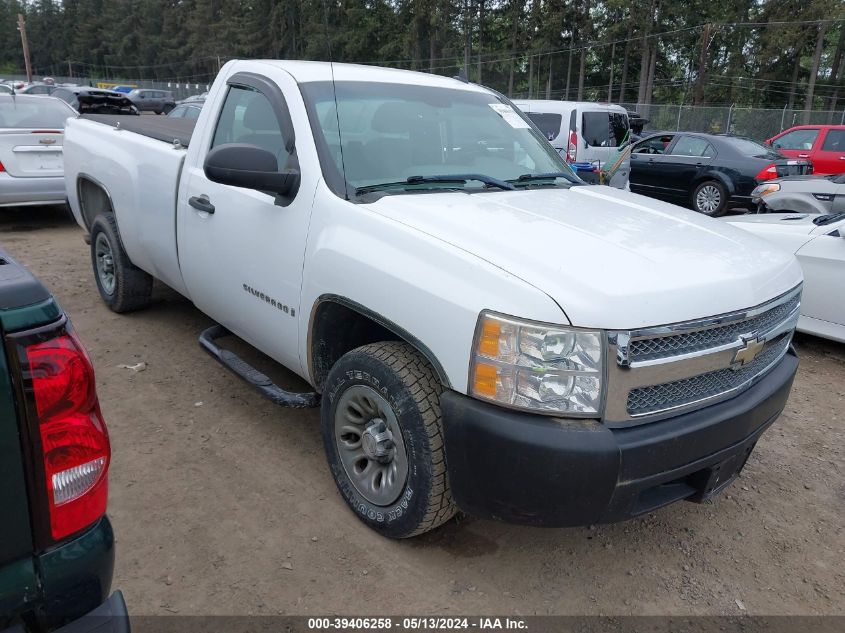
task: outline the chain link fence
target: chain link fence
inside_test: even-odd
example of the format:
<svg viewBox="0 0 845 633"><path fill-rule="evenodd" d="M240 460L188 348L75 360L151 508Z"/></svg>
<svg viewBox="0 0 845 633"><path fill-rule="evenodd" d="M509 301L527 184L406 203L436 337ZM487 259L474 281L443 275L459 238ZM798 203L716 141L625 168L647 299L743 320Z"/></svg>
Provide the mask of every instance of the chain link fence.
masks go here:
<svg viewBox="0 0 845 633"><path fill-rule="evenodd" d="M764 140L792 126L806 124L845 124L845 110L817 110L809 111L783 108L779 109L698 106L623 104L626 108L637 112L649 121L643 131L691 131L711 133L730 133L759 140Z"/></svg>

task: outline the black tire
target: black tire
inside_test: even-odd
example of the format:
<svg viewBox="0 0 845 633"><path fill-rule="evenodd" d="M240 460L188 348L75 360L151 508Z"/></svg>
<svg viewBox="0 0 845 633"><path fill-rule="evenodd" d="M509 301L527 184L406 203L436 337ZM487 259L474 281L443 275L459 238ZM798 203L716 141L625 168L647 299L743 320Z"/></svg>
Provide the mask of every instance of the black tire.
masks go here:
<svg viewBox="0 0 845 633"><path fill-rule="evenodd" d="M321 413L323 441L331 473L344 499L360 520L379 533L390 538L405 538L415 536L439 526L450 519L458 511L452 499L447 473L439 399L443 388L436 374L425 358L407 343L390 341L371 344L356 349L344 355L332 368L324 386ZM335 422L339 404L348 398L353 389L375 390L396 417L392 420L401 430L401 441L407 461L407 476L403 484L395 486L399 496L392 502L379 506L363 496L356 483L351 479L340 455L340 441ZM368 421L364 420L359 428L367 428ZM361 433L360 445L366 444Z"/></svg>
<svg viewBox="0 0 845 633"><path fill-rule="evenodd" d="M710 217L718 217L724 215L727 209L728 203L728 194L724 185L716 180L708 180L699 184L692 193L691 200L692 208L696 211Z"/></svg>
<svg viewBox="0 0 845 633"><path fill-rule="evenodd" d="M91 227L91 253L94 276L101 298L112 311L120 313L142 309L148 306L151 300L153 278L149 274L132 264L122 246L113 213L104 213L97 216ZM100 244L101 240L105 241L110 252L113 283L110 287L101 270L104 244Z"/></svg>

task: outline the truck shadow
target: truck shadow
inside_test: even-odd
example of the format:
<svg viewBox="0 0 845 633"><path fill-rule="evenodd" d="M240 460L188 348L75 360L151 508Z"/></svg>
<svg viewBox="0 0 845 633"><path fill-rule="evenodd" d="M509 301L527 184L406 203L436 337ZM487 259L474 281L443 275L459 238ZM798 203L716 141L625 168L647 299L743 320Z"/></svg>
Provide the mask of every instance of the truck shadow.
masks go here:
<svg viewBox="0 0 845 633"><path fill-rule="evenodd" d="M75 222L67 206L26 206L24 207L6 207L0 208L0 235L16 232L27 232L73 226Z"/></svg>

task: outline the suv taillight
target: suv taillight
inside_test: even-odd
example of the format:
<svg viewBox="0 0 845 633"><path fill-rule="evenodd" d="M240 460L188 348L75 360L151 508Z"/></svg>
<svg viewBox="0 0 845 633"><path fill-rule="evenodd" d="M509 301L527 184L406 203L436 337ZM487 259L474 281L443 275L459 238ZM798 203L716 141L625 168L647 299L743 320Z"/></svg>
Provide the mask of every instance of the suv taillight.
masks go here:
<svg viewBox="0 0 845 633"><path fill-rule="evenodd" d="M777 167L775 163L771 163L763 168L755 177L757 181L764 180L768 180L773 179L778 177L777 171Z"/></svg>
<svg viewBox="0 0 845 633"><path fill-rule="evenodd" d="M577 155L577 134L575 130L570 130L569 141L567 152L567 160L570 162L575 162Z"/></svg>
<svg viewBox="0 0 845 633"><path fill-rule="evenodd" d="M30 419L34 418L30 433L40 446L43 481L52 539L58 541L94 523L105 513L108 493L107 473L111 453L107 430L101 415L96 393L93 368L84 347L70 328L66 327L57 331L55 336L30 342L23 347L21 357L25 389L30 396ZM37 450L34 461L38 462Z"/></svg>
<svg viewBox="0 0 845 633"><path fill-rule="evenodd" d="M0 173L1 173L6 171L4 166L2 162L0 162Z"/></svg>

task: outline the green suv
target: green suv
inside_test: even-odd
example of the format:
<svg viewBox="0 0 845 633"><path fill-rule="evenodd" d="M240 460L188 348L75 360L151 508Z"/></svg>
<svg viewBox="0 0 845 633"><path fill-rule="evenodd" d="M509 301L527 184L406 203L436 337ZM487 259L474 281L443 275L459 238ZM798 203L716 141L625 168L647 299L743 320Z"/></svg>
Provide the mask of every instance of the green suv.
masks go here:
<svg viewBox="0 0 845 633"><path fill-rule="evenodd" d="M69 321L46 289L24 268L0 248L0 507L5 515L0 523L0 633L55 631L79 633L90 631L121 633L129 631L129 621L121 592L110 593L114 562L114 539L111 525L105 513L108 493L108 470L111 454L107 430L100 412L91 362Z"/></svg>

